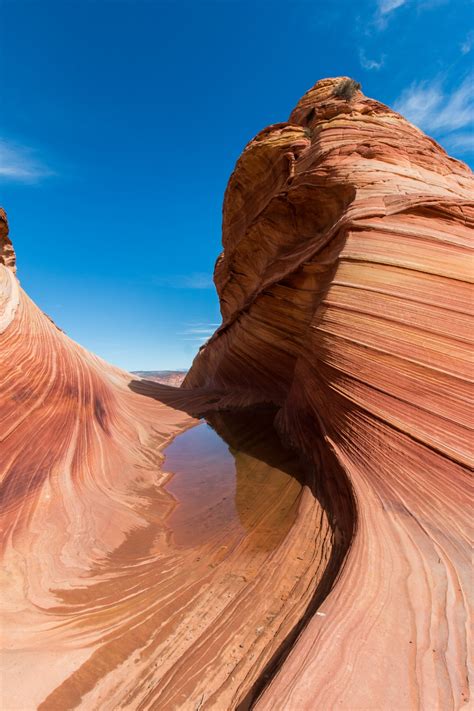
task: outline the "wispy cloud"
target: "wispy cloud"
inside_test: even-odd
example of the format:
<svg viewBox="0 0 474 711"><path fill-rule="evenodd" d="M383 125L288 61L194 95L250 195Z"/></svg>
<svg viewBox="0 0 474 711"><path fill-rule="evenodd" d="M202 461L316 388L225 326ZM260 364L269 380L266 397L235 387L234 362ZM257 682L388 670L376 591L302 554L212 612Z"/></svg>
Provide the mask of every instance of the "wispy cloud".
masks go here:
<svg viewBox="0 0 474 711"><path fill-rule="evenodd" d="M443 132L448 133L470 126L474 116L473 75L469 75L458 87L450 91L445 89L442 81L439 77L431 82L415 82L403 92L394 105L395 110L402 114L409 120L426 131L438 134Z"/></svg>
<svg viewBox="0 0 474 711"><path fill-rule="evenodd" d="M474 81L474 75L470 74L461 84L450 90L446 89L441 78L437 78L430 82L416 82L404 91L395 103L394 108L412 122L436 138L448 151L458 155L474 152L474 134L472 128L474 116L474 97L472 89Z"/></svg>
<svg viewBox="0 0 474 711"><path fill-rule="evenodd" d="M442 137L442 143L446 149L455 153L459 153L470 154L474 153L474 132L464 132L460 131Z"/></svg>
<svg viewBox="0 0 474 711"><path fill-rule="evenodd" d="M376 8L374 16L374 23L377 29L382 30L387 26L395 11L404 6L409 5L414 7L418 10L421 11L434 8L447 2L447 0L376 0Z"/></svg>
<svg viewBox="0 0 474 711"><path fill-rule="evenodd" d="M396 9L406 4L408 0L378 0L378 11L381 15L385 15L390 13Z"/></svg>
<svg viewBox="0 0 474 711"><path fill-rule="evenodd" d="M409 0L377 0L376 10L374 18L374 23L377 29L383 29L387 26L391 13L406 4Z"/></svg>
<svg viewBox="0 0 474 711"><path fill-rule="evenodd" d="M201 344L207 341L212 336L216 329L220 324L212 323L194 323L192 324L186 324L182 331L178 332L177 335L180 336L182 341L191 341L197 344Z"/></svg>
<svg viewBox="0 0 474 711"><path fill-rule="evenodd" d="M53 171L37 158L36 153L32 148L0 138L0 178L3 182L10 181L15 181L29 183L33 183L37 182L43 178L53 175Z"/></svg>
<svg viewBox="0 0 474 711"><path fill-rule="evenodd" d="M213 333L215 329L211 328L190 328L180 333L179 335L186 335L195 334L200 335L205 334L209 335Z"/></svg>
<svg viewBox="0 0 474 711"><path fill-rule="evenodd" d="M464 55L468 54L471 50L474 44L474 31L471 30L467 35L464 41L460 46L461 53Z"/></svg>
<svg viewBox="0 0 474 711"><path fill-rule="evenodd" d="M186 275L178 275L156 276L153 279L153 283L158 286L162 286L170 288L181 289L210 289L214 288L211 274L206 273L196 272Z"/></svg>
<svg viewBox="0 0 474 711"><path fill-rule="evenodd" d="M367 57L363 49L359 49L359 60L361 65L363 69L368 70L377 70L381 69L384 64L385 59L385 55L382 55L379 61Z"/></svg>
<svg viewBox="0 0 474 711"><path fill-rule="evenodd" d="M207 341L210 337L211 333L207 336L195 337L184 337L180 340L186 341L190 341L198 343L203 343Z"/></svg>
<svg viewBox="0 0 474 711"><path fill-rule="evenodd" d="M188 327L193 328L197 327L198 328L203 327L208 328L212 327L216 328L222 324L219 322L212 323L210 322L200 323L202 322L193 322L191 323L186 323L185 326Z"/></svg>

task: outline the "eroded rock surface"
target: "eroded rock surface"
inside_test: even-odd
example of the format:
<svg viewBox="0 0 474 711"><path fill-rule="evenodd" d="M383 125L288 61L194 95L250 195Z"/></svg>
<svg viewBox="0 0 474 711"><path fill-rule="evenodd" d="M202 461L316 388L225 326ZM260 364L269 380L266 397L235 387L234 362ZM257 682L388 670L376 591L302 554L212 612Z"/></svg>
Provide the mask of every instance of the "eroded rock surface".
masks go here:
<svg viewBox="0 0 474 711"><path fill-rule="evenodd" d="M224 323L201 350L180 389L140 379L108 365L73 342L34 305L18 284L4 213L0 214L0 418L3 560L2 566L3 646L2 708L10 709L190 709L326 709L456 709L469 706L468 602L470 589L468 469L472 461L469 400L470 356L470 297L473 176L469 169L389 108L356 92L348 99L334 95L343 78L321 80L301 100L287 122L266 128L245 148L226 189L223 220L223 253L217 261L215 277ZM162 448L177 434L196 424L204 412L235 453L237 484L235 503L241 527L195 533L191 525L209 516L200 496L197 518L179 516L179 481L172 494ZM278 446L269 430L274 419L281 434L299 453L276 458ZM227 413L229 407L262 406L250 423ZM285 487L276 507L266 483L274 472ZM275 535L275 524L286 510L282 534Z"/></svg>
<svg viewBox="0 0 474 711"><path fill-rule="evenodd" d="M290 654L257 703L258 709L458 709L469 703L468 601L471 591L469 540L470 518L468 466L472 463L472 411L469 406L469 380L472 373L472 275L473 177L470 170L395 112L357 91L349 101L335 97L334 90L343 78L320 80L300 101L286 123L268 127L247 145L229 181L224 203L223 252L216 265L215 277L224 323L197 357L184 383L188 387L212 386L234 394L243 402L270 401L281 407L277 418L281 431L314 461L320 485L339 509L333 536L348 535L352 539L333 588L293 647ZM341 496L345 476L354 496ZM352 530L350 508L357 519Z"/></svg>
<svg viewBox="0 0 474 711"><path fill-rule="evenodd" d="M143 380L114 368L73 342L23 292L13 270L0 260L0 491L2 503L2 639L0 705L9 711L79 709L90 710L235 708L259 682L304 615L327 568L336 571L331 552L332 510L312 486L312 473L294 452L284 452L273 429L274 412L251 415L215 414L215 429L224 432L235 456L235 491L210 489L193 498L191 485L173 480L162 451L174 436L199 423L193 415L214 410L217 403L232 404L232 398L208 389L185 390ZM209 464L191 450L188 456L192 479ZM226 519L226 510L235 511L235 522Z"/></svg>

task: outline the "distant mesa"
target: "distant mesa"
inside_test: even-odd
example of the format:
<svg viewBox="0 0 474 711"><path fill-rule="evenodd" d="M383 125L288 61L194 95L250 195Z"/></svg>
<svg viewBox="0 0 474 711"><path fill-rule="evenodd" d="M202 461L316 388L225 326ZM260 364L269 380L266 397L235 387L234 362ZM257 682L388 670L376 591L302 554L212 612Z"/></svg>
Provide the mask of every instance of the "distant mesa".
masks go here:
<svg viewBox="0 0 474 711"><path fill-rule="evenodd" d="M158 370L156 371L130 371L135 375L139 376L140 378L176 387L179 387L182 383L188 370Z"/></svg>

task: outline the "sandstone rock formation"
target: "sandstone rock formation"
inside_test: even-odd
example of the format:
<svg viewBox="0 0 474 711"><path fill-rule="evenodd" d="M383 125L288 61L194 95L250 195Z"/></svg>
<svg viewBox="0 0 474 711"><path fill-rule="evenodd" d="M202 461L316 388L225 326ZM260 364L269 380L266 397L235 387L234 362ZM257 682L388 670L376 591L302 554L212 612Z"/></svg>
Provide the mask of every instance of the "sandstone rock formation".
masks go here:
<svg viewBox="0 0 474 711"><path fill-rule="evenodd" d="M55 711L75 708L105 710L150 708L233 708L243 698L303 615L326 550L327 521L308 488L302 489L291 453L282 472L272 458L279 443L266 435L262 416L248 429L247 441L239 436L241 452L237 458L237 506L241 525L209 526L216 514L204 504L190 520L171 521L179 500L165 488L170 475L164 468L162 450L174 435L198 422L189 414L210 410L219 395L205 391L183 391L134 377L109 365L70 340L24 293L14 275L11 244L5 231L6 256L0 260L0 412L2 528L2 652L0 706L4 709ZM215 428L225 428L231 438L238 436L238 418L228 423L222 414ZM282 479L281 495L274 497L265 483L276 475ZM282 509L295 515L289 526L279 527Z"/></svg>
<svg viewBox="0 0 474 711"><path fill-rule="evenodd" d="M471 373L469 308L474 179L470 170L395 112L359 92L338 96L342 78L321 80L301 100L287 122L268 127L247 145L231 177L224 201L222 254L214 272L224 323L199 353L180 390L140 379L109 365L70 340L31 301L19 286L4 213L0 213L0 484L2 492L3 709L216 709L379 709L460 709L469 705L468 601L470 590L468 469L472 462L468 384ZM178 545L168 521L178 502L167 490L162 450L174 435L195 424L204 412L238 454L236 503L246 535L215 529L195 545ZM270 551L262 542L262 530L279 516L265 490L278 446L269 431L273 417L281 434L302 457L301 469L290 454L281 476L291 475L281 507L294 510L294 521ZM249 421L224 410L249 405L267 406Z"/></svg>
<svg viewBox="0 0 474 711"><path fill-rule="evenodd" d="M230 179L224 200L223 252L216 264L215 277L224 323L199 353L183 385L234 390L240 402L270 401L279 406L278 422L282 432L315 463L321 486L338 509L334 524L333 546L350 536L348 551L333 588L256 705L260 709L458 709L469 703L468 597L471 592L469 539L470 518L468 466L472 463L472 411L469 407L472 328L469 282L472 278L473 176L470 170L401 116L358 91L349 101L334 95L342 78L321 80L302 98L286 123L268 127L247 145Z"/></svg>
<svg viewBox="0 0 474 711"><path fill-rule="evenodd" d="M16 269L16 263L14 250L10 239L9 239L7 218L4 210L0 208L0 263L11 270L14 273Z"/></svg>

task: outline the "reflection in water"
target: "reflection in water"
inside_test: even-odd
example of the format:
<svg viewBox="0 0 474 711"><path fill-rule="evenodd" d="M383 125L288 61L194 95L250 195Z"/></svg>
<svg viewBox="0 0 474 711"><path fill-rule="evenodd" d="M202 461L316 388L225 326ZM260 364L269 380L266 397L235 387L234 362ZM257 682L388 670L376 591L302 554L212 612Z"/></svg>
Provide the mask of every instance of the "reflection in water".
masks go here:
<svg viewBox="0 0 474 711"><path fill-rule="evenodd" d="M56 591L58 605L47 610L51 620L51 641L57 643L57 629L61 629L64 645L89 648L90 655L40 706L41 711L50 711L82 705L91 709L216 709L233 708L258 682L265 665L271 665L307 608L330 553L329 527L324 513L308 487L302 487L306 476L296 455L282 446L273 427L274 411L256 410L214 414L210 419L178 436L165 450L164 470L174 473L165 486L140 488L137 511L142 523L127 532L122 543L74 586Z"/></svg>
<svg viewBox="0 0 474 711"><path fill-rule="evenodd" d="M236 543L250 534L252 539L243 544L254 550L270 550L279 544L286 535L294 520L302 481L301 464L293 452L283 446L273 427L274 411L261 409L257 411L227 412L214 414L208 423L204 422L177 437L167 449L164 468L174 474L166 488L179 502L168 520L176 545L193 546L208 542L217 534L223 539L232 538Z"/></svg>
<svg viewBox="0 0 474 711"><path fill-rule="evenodd" d="M165 489L174 496L178 503L168 520L173 533L173 541L179 545L198 545L205 542L219 528L225 536L233 530L239 534L241 528L236 508L235 494L236 488L235 463L227 445L206 422L202 423L178 436L165 451L164 469L174 474Z"/></svg>

